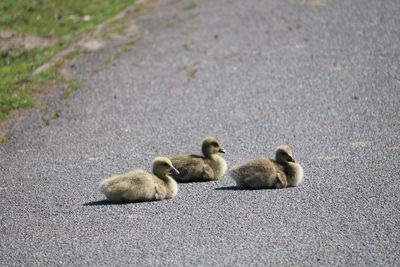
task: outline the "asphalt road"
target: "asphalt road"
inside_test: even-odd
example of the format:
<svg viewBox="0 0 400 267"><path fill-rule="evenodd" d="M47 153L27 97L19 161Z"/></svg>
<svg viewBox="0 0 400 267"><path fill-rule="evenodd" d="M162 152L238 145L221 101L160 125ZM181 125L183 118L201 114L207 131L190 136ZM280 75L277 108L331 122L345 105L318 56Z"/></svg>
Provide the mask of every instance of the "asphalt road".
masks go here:
<svg viewBox="0 0 400 267"><path fill-rule="evenodd" d="M106 55L105 51L86 56L75 63L75 70L84 88L73 93L60 107L60 117L46 126L35 124L20 128L10 141L0 146L0 266L86 266L119 265L142 266L306 266L311 265L400 266L400 166L399 162L400 144L400 0L311 1L301 0L242 1L238 0L200 1L188 8L193 1L170 1L164 2L136 22L143 36L130 50L96 73L92 71ZM230 166L259 155L272 156L275 146L286 143L293 147L295 159L304 166L305 182L301 187L279 190L235 190L233 181L227 175L217 182L181 184L177 198L168 201L106 206L97 185L105 177L139 167L148 168L153 156L197 152L202 138L207 135L217 135L227 151L225 158Z"/></svg>

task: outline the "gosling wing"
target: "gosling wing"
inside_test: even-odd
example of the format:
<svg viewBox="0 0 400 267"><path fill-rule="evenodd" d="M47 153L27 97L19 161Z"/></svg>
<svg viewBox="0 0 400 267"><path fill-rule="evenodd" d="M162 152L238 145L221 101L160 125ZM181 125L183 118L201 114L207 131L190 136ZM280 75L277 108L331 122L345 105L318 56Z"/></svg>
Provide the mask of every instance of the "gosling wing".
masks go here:
<svg viewBox="0 0 400 267"><path fill-rule="evenodd" d="M205 163L203 158L199 156L193 155L188 155L184 156L178 156L171 158L172 164L178 169L179 173L170 175L176 180L180 182L185 182L206 181L212 179L214 176L214 172L210 166Z"/></svg>

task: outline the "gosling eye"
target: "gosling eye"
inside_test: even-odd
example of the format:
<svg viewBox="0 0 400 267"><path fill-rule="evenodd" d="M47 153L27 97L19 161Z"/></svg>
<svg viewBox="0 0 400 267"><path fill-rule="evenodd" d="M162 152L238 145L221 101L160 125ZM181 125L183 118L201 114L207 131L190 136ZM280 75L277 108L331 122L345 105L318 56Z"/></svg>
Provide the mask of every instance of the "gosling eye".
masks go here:
<svg viewBox="0 0 400 267"><path fill-rule="evenodd" d="M163 163L163 166L165 167L169 167L171 166L167 163Z"/></svg>
<svg viewBox="0 0 400 267"><path fill-rule="evenodd" d="M214 142L211 144L211 145L215 147L219 147L218 143Z"/></svg>

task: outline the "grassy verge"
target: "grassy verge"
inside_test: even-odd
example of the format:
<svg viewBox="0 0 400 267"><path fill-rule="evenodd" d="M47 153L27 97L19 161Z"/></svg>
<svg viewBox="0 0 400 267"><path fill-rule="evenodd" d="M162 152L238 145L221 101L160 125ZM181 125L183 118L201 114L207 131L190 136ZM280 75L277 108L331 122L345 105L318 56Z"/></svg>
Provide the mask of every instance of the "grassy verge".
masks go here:
<svg viewBox="0 0 400 267"><path fill-rule="evenodd" d="M34 70L50 59L53 55L69 45L77 36L90 30L100 23L112 17L134 2L134 0L31 0L0 0L0 7L0 61L0 120L5 119L11 110L21 108L33 106L32 95L40 91L44 84L60 80L56 66L36 75L32 74ZM71 91L76 87L73 83Z"/></svg>

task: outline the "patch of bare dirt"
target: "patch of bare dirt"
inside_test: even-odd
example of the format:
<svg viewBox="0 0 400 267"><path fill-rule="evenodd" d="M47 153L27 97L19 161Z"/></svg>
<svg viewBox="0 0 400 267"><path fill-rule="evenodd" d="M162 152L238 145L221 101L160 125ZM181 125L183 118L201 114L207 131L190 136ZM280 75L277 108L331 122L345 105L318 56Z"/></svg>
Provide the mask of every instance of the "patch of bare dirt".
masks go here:
<svg viewBox="0 0 400 267"><path fill-rule="evenodd" d="M4 31L0 31L0 48L3 50L7 50L17 48L31 49L55 45L59 41L55 38L51 38L20 34L9 30Z"/></svg>

